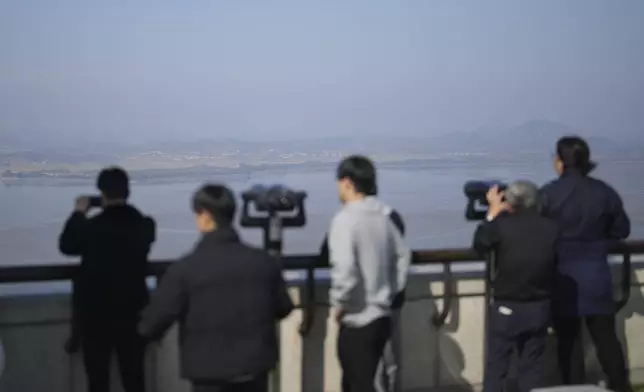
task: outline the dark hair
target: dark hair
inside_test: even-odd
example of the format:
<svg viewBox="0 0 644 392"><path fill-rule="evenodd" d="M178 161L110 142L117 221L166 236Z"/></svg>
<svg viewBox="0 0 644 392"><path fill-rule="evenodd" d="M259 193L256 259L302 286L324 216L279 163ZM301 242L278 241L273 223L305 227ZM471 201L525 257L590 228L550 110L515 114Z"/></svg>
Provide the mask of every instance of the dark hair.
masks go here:
<svg viewBox="0 0 644 392"><path fill-rule="evenodd" d="M377 195L376 170L371 160L363 156L355 155L343 160L338 166L336 175L338 180L349 179L353 184L357 192L369 196Z"/></svg>
<svg viewBox="0 0 644 392"><path fill-rule="evenodd" d="M124 169L117 167L109 167L102 170L99 174L97 180L97 187L106 199L127 199L130 193L129 188L129 177Z"/></svg>
<svg viewBox="0 0 644 392"><path fill-rule="evenodd" d="M223 185L215 184L207 184L195 192L192 201L192 208L195 213L207 212L211 215L219 227L228 227L232 225L236 211L236 200L234 194L230 189Z"/></svg>
<svg viewBox="0 0 644 392"><path fill-rule="evenodd" d="M564 170L577 170L583 175L587 175L596 168L597 164L590 160L590 150L589 146L585 140L579 137L573 136L566 137L562 137L557 143L556 148L557 155L563 164Z"/></svg>

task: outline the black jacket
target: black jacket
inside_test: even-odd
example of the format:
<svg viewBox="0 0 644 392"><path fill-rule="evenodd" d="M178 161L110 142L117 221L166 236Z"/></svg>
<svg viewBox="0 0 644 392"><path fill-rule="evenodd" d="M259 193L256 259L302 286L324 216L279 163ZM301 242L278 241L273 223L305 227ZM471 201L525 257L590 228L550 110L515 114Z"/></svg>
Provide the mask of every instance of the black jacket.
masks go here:
<svg viewBox="0 0 644 392"><path fill-rule="evenodd" d="M558 228L555 222L541 216L535 211L524 211L515 214L501 215L491 222L484 222L479 225L474 236L474 248L483 255L493 250L496 256L496 269L492 278L493 295L495 299L509 301L534 301L552 298L555 275L556 261L556 249L558 238Z"/></svg>
<svg viewBox="0 0 644 392"><path fill-rule="evenodd" d="M148 300L148 290L146 284L146 278L149 252L155 239L155 224L152 219L143 215L135 208L129 205L108 206L93 217L87 218L84 214L76 212L69 217L59 238L59 249L63 254L73 256L82 256L78 273L73 280L73 303L74 315L77 320L95 321L99 324L109 322L125 322L136 323L138 317Z"/></svg>
<svg viewBox="0 0 644 392"><path fill-rule="evenodd" d="M176 319L180 322L179 339L181 354L181 373L184 378L194 381L226 381L240 376L261 374L274 367L278 359L277 334L277 322L287 316L293 309L293 304L287 292L280 261L268 255L265 251L242 244L234 229L221 229L204 235L192 253L170 267L164 275L148 307L143 313L138 331L144 336L154 339L160 338Z"/></svg>

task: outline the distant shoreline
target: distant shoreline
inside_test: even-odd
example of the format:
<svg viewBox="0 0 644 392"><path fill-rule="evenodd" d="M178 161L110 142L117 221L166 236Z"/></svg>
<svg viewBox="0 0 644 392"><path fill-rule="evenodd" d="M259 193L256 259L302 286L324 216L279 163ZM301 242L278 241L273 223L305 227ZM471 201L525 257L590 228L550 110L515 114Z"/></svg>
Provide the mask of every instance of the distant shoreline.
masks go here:
<svg viewBox="0 0 644 392"><path fill-rule="evenodd" d="M218 177L251 177L260 173L295 172L304 170L309 171L320 171L333 167L336 163L323 163L309 162L311 163L250 165L242 165L230 168L204 165L184 168L128 170L131 180L137 182L162 182L200 179ZM45 170L35 171L5 171L0 178L4 183L12 183L41 181L49 183L64 182L80 182L93 181L98 174L97 170L73 172L69 171Z"/></svg>
<svg viewBox="0 0 644 392"><path fill-rule="evenodd" d="M338 162L269 163L258 165L241 164L237 167L196 166L185 168L128 170L132 181L139 183L161 184L171 182L186 182L210 180L225 180L229 181L233 178L237 180L249 179L261 174L282 174L305 172L333 171ZM537 164L543 161L542 157L533 154L526 156L505 156L501 157L468 155L459 156L405 159L392 161L376 162L378 168L392 170L416 170L425 168L437 170L443 167L447 169L459 165L463 167L478 167L482 165L517 164ZM0 175L0 179L6 186L17 185L70 185L81 184L95 180L99 171L81 171L77 172L61 170L15 171L7 170ZM629 160L624 162L642 161L638 159Z"/></svg>

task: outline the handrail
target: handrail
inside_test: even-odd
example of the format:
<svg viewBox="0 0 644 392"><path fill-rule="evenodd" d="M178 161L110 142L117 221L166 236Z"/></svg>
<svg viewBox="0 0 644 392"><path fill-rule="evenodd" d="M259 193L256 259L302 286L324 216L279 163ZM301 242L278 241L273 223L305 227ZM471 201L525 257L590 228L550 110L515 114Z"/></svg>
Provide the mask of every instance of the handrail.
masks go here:
<svg viewBox="0 0 644 392"><path fill-rule="evenodd" d="M0 283L24 283L69 280L73 278L78 268L78 264L66 263L50 264L19 266L12 265L6 266L0 266ZM471 248L439 248L413 251L412 265L430 265L435 264L483 261L480 255ZM329 265L314 254L306 254L304 255L284 255L282 259L285 270L329 269ZM617 242L610 246L609 251L610 255L644 254L644 240L632 240L634 241ZM175 260L161 259L152 261L149 266L148 275L154 277L161 276Z"/></svg>
<svg viewBox="0 0 644 392"><path fill-rule="evenodd" d="M453 277L452 276L451 263L482 261L482 257L477 252L470 248L444 248L446 249L418 250L413 252L412 265L427 265L440 264L444 266L443 274L445 286L443 311L433 317L433 323L437 326L443 325L451 310ZM18 283L47 282L73 279L78 269L78 264L52 264L50 265L11 266L0 266L0 283ZM306 270L305 289L305 299L302 306L304 314L300 332L304 335L308 333L314 321L315 303L315 270L329 267L328 262L317 255L286 255L282 257L284 270ZM623 255L621 294L616 303L619 309L626 305L630 296L631 272L631 255L636 254L644 254L644 240L617 242L610 245L609 250L610 255ZM153 260L149 266L148 275L160 278L174 260Z"/></svg>

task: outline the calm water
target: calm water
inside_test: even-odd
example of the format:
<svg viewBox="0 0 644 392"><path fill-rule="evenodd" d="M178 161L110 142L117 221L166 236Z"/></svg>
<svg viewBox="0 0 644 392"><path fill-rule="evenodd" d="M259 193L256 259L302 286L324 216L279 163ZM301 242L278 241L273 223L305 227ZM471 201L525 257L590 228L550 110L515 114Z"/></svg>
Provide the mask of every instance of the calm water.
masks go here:
<svg viewBox="0 0 644 392"><path fill-rule="evenodd" d="M493 165L441 165L432 169L426 165L380 171L379 186L383 200L401 211L408 227L408 242L415 248L469 246L474 224L463 220L465 202L461 188L465 181L476 178L509 180L519 178L531 179L540 184L553 177L550 163L518 162L509 163L498 162ZM75 197L80 194L94 193L91 183L84 186L0 186L0 248L2 252L0 265L40 264L73 261L60 255L57 250L57 237L64 221L72 209ZM158 221L158 239L153 250L153 258L171 258L179 256L189 250L197 238L189 205L191 195L200 182L174 184L133 186L133 203ZM249 180L236 180L228 184L236 190L242 190L256 183L284 183L294 188L308 190L308 224L305 228L288 230L285 235L285 249L287 253L315 252L327 229L331 217L338 207L333 172L304 172L258 176ZM644 237L644 179L641 175L644 162L602 162L596 175L608 181L620 192L633 222L633 238ZM243 230L243 236L249 242L260 244L261 238L259 230Z"/></svg>

